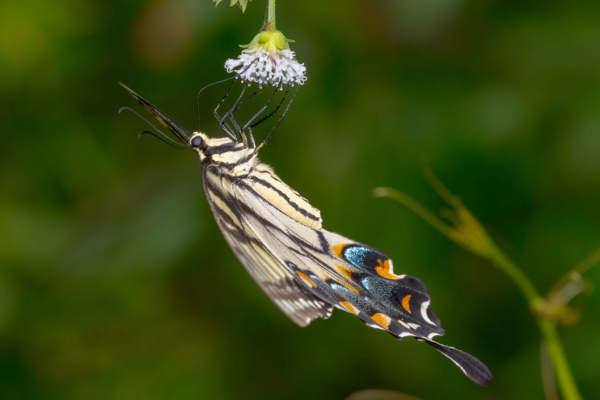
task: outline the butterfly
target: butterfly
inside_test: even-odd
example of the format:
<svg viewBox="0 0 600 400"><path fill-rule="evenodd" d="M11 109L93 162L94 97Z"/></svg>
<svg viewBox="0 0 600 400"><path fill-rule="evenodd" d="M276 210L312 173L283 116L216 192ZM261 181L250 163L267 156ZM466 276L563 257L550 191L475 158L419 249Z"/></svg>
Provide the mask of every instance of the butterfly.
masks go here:
<svg viewBox="0 0 600 400"><path fill-rule="evenodd" d="M392 261L382 251L323 229L320 211L280 179L272 168L258 160L258 149L237 140L235 136L212 138L201 132L190 132L126 86L122 85L134 98L198 156L201 166L203 186L210 208L225 239L245 269L280 310L299 326L304 327L317 318L329 318L335 308L354 314L370 327L385 330L397 338L414 337L428 344L450 359L474 382L482 386L488 386L493 378L488 368L476 358L464 352L434 341L433 337L444 335L440 320L429 307L431 301L426 285L416 277L394 274Z"/></svg>

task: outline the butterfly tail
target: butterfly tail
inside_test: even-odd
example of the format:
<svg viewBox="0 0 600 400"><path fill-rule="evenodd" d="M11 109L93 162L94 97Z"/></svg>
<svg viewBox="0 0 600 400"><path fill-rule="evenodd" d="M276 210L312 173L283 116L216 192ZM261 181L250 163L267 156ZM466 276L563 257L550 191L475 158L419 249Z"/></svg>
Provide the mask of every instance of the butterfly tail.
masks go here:
<svg viewBox="0 0 600 400"><path fill-rule="evenodd" d="M456 364L465 374L465 375L475 383L481 386L487 386L492 382L493 377L489 369L478 359L460 350L429 340L423 340L428 344L440 352Z"/></svg>

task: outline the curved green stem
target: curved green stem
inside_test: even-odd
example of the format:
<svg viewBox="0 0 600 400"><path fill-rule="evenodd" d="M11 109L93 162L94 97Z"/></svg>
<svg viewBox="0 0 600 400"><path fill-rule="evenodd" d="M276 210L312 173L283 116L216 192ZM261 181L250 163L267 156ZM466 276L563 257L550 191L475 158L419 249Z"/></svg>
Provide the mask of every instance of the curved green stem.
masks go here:
<svg viewBox="0 0 600 400"><path fill-rule="evenodd" d="M552 321L536 312L537 308L544 300L528 277L493 244L490 244L490 249L489 258L500 270L504 271L519 288L528 302L536 321L542 335L543 340L546 344L552 361L561 393L566 400L580 400L582 399L571 371L555 325Z"/></svg>
<svg viewBox="0 0 600 400"><path fill-rule="evenodd" d="M554 322L546 316L539 312L546 301L523 271L512 262L497 246L474 216L462 204L459 199L446 189L430 170L425 169L426 177L436 191L452 206L453 210L448 210L445 216L451 220L454 226L449 226L420 204L405 194L396 190L383 187L375 189L374 193L375 197L388 197L394 199L403 204L423 218L442 234L460 246L491 261L496 267L506 273L519 289L527 300L530 309L540 330L543 341L547 347L552 363L560 390L565 400L578 400L582 399L571 371ZM583 263L581 269L586 269L590 267L600 259L600 250Z"/></svg>
<svg viewBox="0 0 600 400"><path fill-rule="evenodd" d="M529 278L498 249L493 243L489 243L489 258L497 267L505 272L519 288L528 301L533 312L536 308L540 301L544 302L544 300Z"/></svg>

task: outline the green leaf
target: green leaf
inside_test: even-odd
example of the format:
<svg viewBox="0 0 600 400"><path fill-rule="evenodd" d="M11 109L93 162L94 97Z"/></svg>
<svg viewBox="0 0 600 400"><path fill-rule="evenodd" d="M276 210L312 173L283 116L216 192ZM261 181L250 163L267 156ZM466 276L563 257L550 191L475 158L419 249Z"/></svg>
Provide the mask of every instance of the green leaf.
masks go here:
<svg viewBox="0 0 600 400"><path fill-rule="evenodd" d="M233 5L238 4L244 13L245 11L249 0L231 0L230 5L231 6L235 6ZM220 0L219 0L217 1L222 1Z"/></svg>

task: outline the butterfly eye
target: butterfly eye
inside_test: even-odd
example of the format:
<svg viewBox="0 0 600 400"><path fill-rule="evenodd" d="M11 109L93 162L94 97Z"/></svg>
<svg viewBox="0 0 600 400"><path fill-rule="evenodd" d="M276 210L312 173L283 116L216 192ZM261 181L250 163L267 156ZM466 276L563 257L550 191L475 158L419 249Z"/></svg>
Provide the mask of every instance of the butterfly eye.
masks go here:
<svg viewBox="0 0 600 400"><path fill-rule="evenodd" d="M191 141L191 146L194 147L200 147L202 144L202 138L198 136L195 136Z"/></svg>

